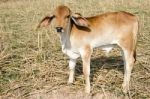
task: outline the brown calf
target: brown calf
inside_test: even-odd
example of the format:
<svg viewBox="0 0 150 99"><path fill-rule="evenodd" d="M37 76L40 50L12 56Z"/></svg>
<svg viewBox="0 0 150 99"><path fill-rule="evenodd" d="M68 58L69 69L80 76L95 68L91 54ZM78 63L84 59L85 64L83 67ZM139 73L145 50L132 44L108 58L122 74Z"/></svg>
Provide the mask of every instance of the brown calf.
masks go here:
<svg viewBox="0 0 150 99"><path fill-rule="evenodd" d="M129 85L130 77L134 62L135 62L135 51L137 39L138 25L138 21L136 17L136 16L127 12L111 12L91 17L86 18L84 17L80 14L79 13L73 14L69 8L65 6L61 5L56 8L53 15L45 17L40 23L38 27L41 27L46 26L50 23L52 19L56 18L56 29L57 31L60 35L60 39L62 46L62 51L69 56L70 60L69 63L70 71L68 83L73 83L74 77L74 72L76 63L76 59L81 56L83 63L83 72L85 77L86 85L85 91L90 94L90 77L89 79L90 73L90 60L93 49L93 48L97 47L101 47L109 51L114 45L118 45L122 50L124 55L124 62L125 64L124 69L125 71L124 76L123 87L123 91L126 92L129 90Z"/></svg>

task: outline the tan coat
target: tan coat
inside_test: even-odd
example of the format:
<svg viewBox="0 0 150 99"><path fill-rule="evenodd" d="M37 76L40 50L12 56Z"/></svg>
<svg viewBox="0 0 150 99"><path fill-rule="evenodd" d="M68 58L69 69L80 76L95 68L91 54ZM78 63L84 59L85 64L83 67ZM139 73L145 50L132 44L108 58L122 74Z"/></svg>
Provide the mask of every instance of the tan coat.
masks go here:
<svg viewBox="0 0 150 99"><path fill-rule="evenodd" d="M46 26L50 23L53 18L56 18L56 29L59 34L60 34L60 38L62 46L62 51L70 57L69 65L70 69L70 72L69 79L68 83L73 83L74 77L74 70L76 63L76 59L81 56L83 63L83 72L85 76L86 86L85 90L88 94L90 91L90 77L89 79L90 73L90 58L94 47L104 47L107 51L107 46L109 51L114 45L118 45L122 50L124 54L125 70L123 86L123 91L126 92L129 90L129 85L130 77L133 65L136 59L135 57L136 51L137 34L138 30L138 21L137 17L130 13L121 11L119 12L110 12L103 14L91 17L87 17L87 18L83 17L80 13L73 14L69 8L65 6L61 5L56 8L54 12L54 15L45 17L40 23L38 27Z"/></svg>

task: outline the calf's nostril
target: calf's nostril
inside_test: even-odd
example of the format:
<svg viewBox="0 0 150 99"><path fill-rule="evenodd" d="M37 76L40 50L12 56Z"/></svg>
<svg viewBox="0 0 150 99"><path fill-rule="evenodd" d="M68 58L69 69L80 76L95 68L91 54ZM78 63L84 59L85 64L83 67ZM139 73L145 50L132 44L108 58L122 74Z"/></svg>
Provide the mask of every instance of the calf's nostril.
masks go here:
<svg viewBox="0 0 150 99"><path fill-rule="evenodd" d="M57 32L62 32L62 29L64 28L60 27L56 27Z"/></svg>

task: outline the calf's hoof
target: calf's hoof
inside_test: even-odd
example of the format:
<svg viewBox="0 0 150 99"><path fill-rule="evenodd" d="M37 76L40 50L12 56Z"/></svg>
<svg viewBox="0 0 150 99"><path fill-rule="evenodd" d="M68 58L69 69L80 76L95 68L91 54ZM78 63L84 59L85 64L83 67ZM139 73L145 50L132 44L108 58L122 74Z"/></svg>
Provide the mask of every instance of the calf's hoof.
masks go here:
<svg viewBox="0 0 150 99"><path fill-rule="evenodd" d="M122 89L123 93L126 93L124 94L128 93L129 89L129 86L125 84L122 84Z"/></svg>

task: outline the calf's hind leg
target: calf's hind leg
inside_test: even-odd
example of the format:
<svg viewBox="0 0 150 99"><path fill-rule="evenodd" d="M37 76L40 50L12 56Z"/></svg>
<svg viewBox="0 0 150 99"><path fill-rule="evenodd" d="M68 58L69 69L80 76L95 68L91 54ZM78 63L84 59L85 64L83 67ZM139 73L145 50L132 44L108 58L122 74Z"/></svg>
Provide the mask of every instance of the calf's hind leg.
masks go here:
<svg viewBox="0 0 150 99"><path fill-rule="evenodd" d="M122 48L124 56L124 78L122 86L123 88L123 92L126 93L129 91L129 84L132 70L135 60L135 54L134 56L135 52L135 48L134 50L135 47L134 47L132 42L129 43L120 45L121 49Z"/></svg>

